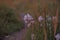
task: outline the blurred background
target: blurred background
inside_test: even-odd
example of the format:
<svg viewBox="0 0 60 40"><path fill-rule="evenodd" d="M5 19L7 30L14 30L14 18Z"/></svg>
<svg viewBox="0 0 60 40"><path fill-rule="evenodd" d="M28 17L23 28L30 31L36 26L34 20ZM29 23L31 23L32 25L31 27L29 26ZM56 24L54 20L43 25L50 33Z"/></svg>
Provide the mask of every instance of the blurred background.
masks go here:
<svg viewBox="0 0 60 40"><path fill-rule="evenodd" d="M60 24L59 26L60 22L59 24L60 20L59 22L60 18L60 0L0 0L0 40L57 40L55 39L55 35L58 33L60 33L60 27L59 29ZM23 16L26 14L29 13L34 19L35 23L31 24L29 28L26 27L28 24L25 23L23 19ZM44 17L44 21L43 22L39 22L37 18L40 16L43 16ZM51 19L50 21L47 21L46 15L47 17L48 15L52 18ZM33 32L34 36L33 39L31 39L31 35ZM40 25L41 24L44 26L40 27ZM53 17L56 17L54 20ZM51 27L51 31L50 29Z"/></svg>

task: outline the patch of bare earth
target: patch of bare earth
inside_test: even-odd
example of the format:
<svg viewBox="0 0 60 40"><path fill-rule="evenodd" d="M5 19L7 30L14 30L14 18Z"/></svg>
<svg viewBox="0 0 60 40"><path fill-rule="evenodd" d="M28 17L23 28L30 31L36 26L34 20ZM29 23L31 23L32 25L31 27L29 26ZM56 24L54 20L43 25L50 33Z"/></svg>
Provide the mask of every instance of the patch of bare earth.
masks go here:
<svg viewBox="0 0 60 40"><path fill-rule="evenodd" d="M21 31L13 33L11 35L10 34L8 38L5 38L5 40L24 40L25 39L25 35L27 30L27 28L22 29Z"/></svg>

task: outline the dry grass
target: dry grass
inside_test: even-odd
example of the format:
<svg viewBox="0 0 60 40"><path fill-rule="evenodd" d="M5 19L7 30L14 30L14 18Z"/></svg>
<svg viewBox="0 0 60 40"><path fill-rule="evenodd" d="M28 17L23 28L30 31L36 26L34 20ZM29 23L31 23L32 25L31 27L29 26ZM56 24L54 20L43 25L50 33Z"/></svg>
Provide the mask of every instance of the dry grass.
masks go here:
<svg viewBox="0 0 60 40"><path fill-rule="evenodd" d="M48 12L46 12L51 14L50 11L48 11L49 9L48 10L48 5L50 2L55 3L57 2L54 0L44 0L46 1L42 0L38 1L40 0L32 0L34 1L30 0L22 1L24 0L18 0L14 1L10 0L8 1L6 0L1 2L0 0L1 4L2 2L13 8L15 8L14 11L15 9L17 14L22 13L29 13L37 20L36 18L41 15L44 15L42 13L46 14L45 13L47 10ZM55 27L57 26L55 22L55 26L53 27ZM54 31L56 31L56 28L55 29ZM55 9L54 13L56 11ZM21 6L21 4L22 4L22 5ZM40 8L39 9L39 7L40 7ZM57 14L58 14L58 13L57 12ZM56 14L56 16L57 16L57 15ZM19 19L19 18L18 17L18 19Z"/></svg>

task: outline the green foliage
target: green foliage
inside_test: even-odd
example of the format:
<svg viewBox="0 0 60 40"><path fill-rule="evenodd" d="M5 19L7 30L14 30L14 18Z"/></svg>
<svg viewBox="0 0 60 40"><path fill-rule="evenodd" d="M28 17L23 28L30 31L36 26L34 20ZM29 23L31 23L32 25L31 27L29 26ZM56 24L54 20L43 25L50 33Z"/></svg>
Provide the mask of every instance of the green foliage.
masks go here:
<svg viewBox="0 0 60 40"><path fill-rule="evenodd" d="M9 34L13 32L17 31L21 29L23 25L21 24L23 23L18 21L14 12L13 9L3 6L0 6L0 34L3 34L1 35L5 34Z"/></svg>
<svg viewBox="0 0 60 40"><path fill-rule="evenodd" d="M58 16L58 23L56 33L60 33L60 16Z"/></svg>
<svg viewBox="0 0 60 40"><path fill-rule="evenodd" d="M52 20L47 21L49 20L47 20L49 18L46 18L46 28L47 38L49 40L54 40L54 28L52 24Z"/></svg>

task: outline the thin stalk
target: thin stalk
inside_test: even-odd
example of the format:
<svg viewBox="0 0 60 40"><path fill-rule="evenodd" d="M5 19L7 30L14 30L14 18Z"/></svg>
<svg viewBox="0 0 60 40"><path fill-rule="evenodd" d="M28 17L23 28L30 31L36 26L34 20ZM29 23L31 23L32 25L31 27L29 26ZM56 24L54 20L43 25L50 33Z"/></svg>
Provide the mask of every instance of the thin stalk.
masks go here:
<svg viewBox="0 0 60 40"><path fill-rule="evenodd" d="M46 29L46 13L44 13L45 11L44 9L43 16L45 17L44 20L44 40L47 40L47 36Z"/></svg>

